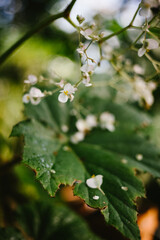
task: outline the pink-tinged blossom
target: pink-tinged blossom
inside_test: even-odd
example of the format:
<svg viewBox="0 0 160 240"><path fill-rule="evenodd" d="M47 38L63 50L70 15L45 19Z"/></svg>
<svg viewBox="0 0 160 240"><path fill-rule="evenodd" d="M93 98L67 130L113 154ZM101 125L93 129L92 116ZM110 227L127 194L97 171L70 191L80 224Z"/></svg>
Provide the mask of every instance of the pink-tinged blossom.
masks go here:
<svg viewBox="0 0 160 240"><path fill-rule="evenodd" d="M28 75L28 79L23 81L25 82L23 83L34 85L38 82L36 81L38 81L36 76L34 75Z"/></svg>

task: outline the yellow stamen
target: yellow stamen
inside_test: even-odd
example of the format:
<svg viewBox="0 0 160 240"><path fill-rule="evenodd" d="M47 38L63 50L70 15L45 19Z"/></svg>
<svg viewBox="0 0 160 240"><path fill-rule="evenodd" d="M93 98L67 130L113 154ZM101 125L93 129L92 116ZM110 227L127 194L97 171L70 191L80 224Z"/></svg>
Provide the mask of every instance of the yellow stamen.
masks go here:
<svg viewBox="0 0 160 240"><path fill-rule="evenodd" d="M144 5L146 8L150 8L151 7L149 3L144 3Z"/></svg>
<svg viewBox="0 0 160 240"><path fill-rule="evenodd" d="M92 178L96 177L95 176L94 173L91 177Z"/></svg>
<svg viewBox="0 0 160 240"><path fill-rule="evenodd" d="M64 93L67 97L68 94L68 91L64 91Z"/></svg>

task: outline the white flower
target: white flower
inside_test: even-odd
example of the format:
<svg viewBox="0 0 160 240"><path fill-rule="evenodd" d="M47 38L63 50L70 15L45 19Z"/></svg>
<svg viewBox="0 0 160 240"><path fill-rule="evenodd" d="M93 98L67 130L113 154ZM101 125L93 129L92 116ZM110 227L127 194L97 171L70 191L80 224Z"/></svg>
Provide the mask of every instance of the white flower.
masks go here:
<svg viewBox="0 0 160 240"><path fill-rule="evenodd" d="M98 189L104 194L104 193L101 188L101 186L103 182L103 175L95 175L97 176L92 175L94 176L86 180L86 183L88 187L95 189L97 188Z"/></svg>
<svg viewBox="0 0 160 240"><path fill-rule="evenodd" d="M80 30L80 34L84 36L87 40L91 40L93 38L91 37L93 33L93 29L89 28L85 30Z"/></svg>
<svg viewBox="0 0 160 240"><path fill-rule="evenodd" d="M159 47L159 44L156 40L152 39L147 39L145 40L146 39L142 40L143 44L142 49L141 47L138 51L138 56L141 57L147 52L152 49L155 49Z"/></svg>
<svg viewBox="0 0 160 240"><path fill-rule="evenodd" d="M45 96L44 93L42 93L40 89L33 87L32 87L29 92L30 98L31 103L34 105L36 105L40 103L42 97L43 98Z"/></svg>
<svg viewBox="0 0 160 240"><path fill-rule="evenodd" d="M30 95L28 94L24 94L23 98L22 99L23 103L29 103L30 101Z"/></svg>
<svg viewBox="0 0 160 240"><path fill-rule="evenodd" d="M29 75L27 80L24 80L24 83L33 85L37 83L37 77L34 75Z"/></svg>
<svg viewBox="0 0 160 240"><path fill-rule="evenodd" d="M90 114L86 117L86 121L89 127L92 128L97 126L97 119L95 115Z"/></svg>
<svg viewBox="0 0 160 240"><path fill-rule="evenodd" d="M78 142L83 141L85 136L83 132L77 132L73 135L72 135L70 139L72 143L77 144Z"/></svg>
<svg viewBox="0 0 160 240"><path fill-rule="evenodd" d="M138 74L143 75L144 74L144 70L140 65L136 64L133 66L133 71Z"/></svg>
<svg viewBox="0 0 160 240"><path fill-rule="evenodd" d="M87 132L91 130L91 128L86 121L87 120L82 119L78 119L77 123L76 121L76 126L79 131L82 132Z"/></svg>
<svg viewBox="0 0 160 240"><path fill-rule="evenodd" d="M81 70L83 74L82 73L83 77L82 83L87 87L93 86L92 85L92 83L90 83L90 76L93 72L94 68L94 66L89 64L85 64L79 69Z"/></svg>
<svg viewBox="0 0 160 240"><path fill-rule="evenodd" d="M93 197L94 200L98 200L99 198L100 197L96 195L94 196Z"/></svg>
<svg viewBox="0 0 160 240"><path fill-rule="evenodd" d="M94 69L94 66L89 64L85 64L79 69L84 73L92 74Z"/></svg>
<svg viewBox="0 0 160 240"><path fill-rule="evenodd" d="M32 87L29 92L31 98L40 98L44 97L44 93L41 92L41 90L35 87Z"/></svg>
<svg viewBox="0 0 160 240"><path fill-rule="evenodd" d="M142 161L143 157L143 155L141 154L136 154L136 158L138 161Z"/></svg>
<svg viewBox="0 0 160 240"><path fill-rule="evenodd" d="M30 93L28 93L24 95L22 100L23 100L24 103L28 103L30 102L34 105L36 105L40 103L41 99L42 98L46 95L45 94L41 92L41 90L37 88L33 87L32 87L29 92Z"/></svg>
<svg viewBox="0 0 160 240"><path fill-rule="evenodd" d="M108 112L103 112L100 116L100 124L101 128L102 128L106 129L105 128L112 132L115 130L115 125L114 127L115 121L115 116L112 114Z"/></svg>
<svg viewBox="0 0 160 240"><path fill-rule="evenodd" d="M78 53L82 56L84 55L86 47L87 46L83 45L83 43L80 43L80 48L78 48L76 49Z"/></svg>
<svg viewBox="0 0 160 240"><path fill-rule="evenodd" d="M142 0L141 6L142 6L139 12L139 15L144 17L146 18L150 16L151 15L151 11L150 8L154 7L158 7L159 3L160 3L159 0Z"/></svg>
<svg viewBox="0 0 160 240"><path fill-rule="evenodd" d="M92 128L97 126L97 120L96 116L95 116L91 114L87 116L86 119L78 119L77 123L76 121L76 126L79 131L85 133L91 130Z"/></svg>
<svg viewBox="0 0 160 240"><path fill-rule="evenodd" d="M148 82L148 83L143 80L143 79L139 77L137 78L136 79L133 84L134 91L135 91L133 96L135 100L136 100L140 101L140 103L144 104L142 103L144 102L141 102L142 99L145 103L147 108L151 108L149 107L153 104L154 100L153 94L152 93L154 89L155 91L156 85L157 87L156 83L152 82L153 81Z"/></svg>
<svg viewBox="0 0 160 240"><path fill-rule="evenodd" d="M64 86L64 82L63 78L60 82L56 83L55 84L61 88L65 87Z"/></svg>
<svg viewBox="0 0 160 240"><path fill-rule="evenodd" d="M83 73L83 78L82 83L87 87L93 86L92 85L92 83L90 83L90 75L87 73Z"/></svg>
<svg viewBox="0 0 160 240"><path fill-rule="evenodd" d="M68 132L69 129L67 125L62 125L61 128L63 132Z"/></svg>
<svg viewBox="0 0 160 240"><path fill-rule="evenodd" d="M73 95L77 89L69 83L67 83L64 87L64 89L59 92L61 92L58 97L58 100L63 103L67 102L69 98L71 102L74 98L74 95Z"/></svg>
<svg viewBox="0 0 160 240"><path fill-rule="evenodd" d="M148 88L152 91L156 89L157 85L155 82L151 81L149 82L148 83Z"/></svg>
<svg viewBox="0 0 160 240"><path fill-rule="evenodd" d="M97 176L92 175L94 176L86 180L86 182L87 186L94 189L98 188L98 190L101 186L103 182L103 175L95 175Z"/></svg>

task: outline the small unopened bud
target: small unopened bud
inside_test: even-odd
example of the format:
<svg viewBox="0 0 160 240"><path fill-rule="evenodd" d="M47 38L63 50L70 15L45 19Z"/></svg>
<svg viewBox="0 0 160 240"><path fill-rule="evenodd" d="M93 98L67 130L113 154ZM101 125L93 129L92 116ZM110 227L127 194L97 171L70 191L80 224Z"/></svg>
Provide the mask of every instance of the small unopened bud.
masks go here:
<svg viewBox="0 0 160 240"><path fill-rule="evenodd" d="M99 41L100 38L98 37L100 36L94 35L93 34L92 39L95 41Z"/></svg>
<svg viewBox="0 0 160 240"><path fill-rule="evenodd" d="M77 15L77 20L79 23L80 24L84 22L85 18L83 16Z"/></svg>
<svg viewBox="0 0 160 240"><path fill-rule="evenodd" d="M105 34L104 32L101 32L99 35L100 38L103 38Z"/></svg>
<svg viewBox="0 0 160 240"><path fill-rule="evenodd" d="M92 29L94 29L96 25L94 22L93 22L90 27Z"/></svg>
<svg viewBox="0 0 160 240"><path fill-rule="evenodd" d="M81 41L79 45L80 45L80 48L83 48L84 46L84 45Z"/></svg>
<svg viewBox="0 0 160 240"><path fill-rule="evenodd" d="M93 62L91 63L95 63L97 62L93 59L89 59Z"/></svg>

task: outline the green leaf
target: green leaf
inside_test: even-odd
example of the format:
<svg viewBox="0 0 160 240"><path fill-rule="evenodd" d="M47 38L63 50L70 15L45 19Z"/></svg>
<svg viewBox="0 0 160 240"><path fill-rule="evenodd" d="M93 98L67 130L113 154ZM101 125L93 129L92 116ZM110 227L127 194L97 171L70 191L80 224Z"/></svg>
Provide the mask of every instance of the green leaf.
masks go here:
<svg viewBox="0 0 160 240"><path fill-rule="evenodd" d="M27 238L25 239L29 239L40 240L38 239L50 240L57 239L72 240L99 240L99 238L92 233L87 225L83 219L78 216L68 208L62 204L58 204L52 201L52 204L50 203L47 204L42 202L43 203L35 202L37 203L27 204L20 207L16 212L16 222L19 228L22 232ZM24 239L18 231L18 230L10 228L0 229L0 236L0 240L8 240L12 237L17 240L22 240Z"/></svg>
<svg viewBox="0 0 160 240"><path fill-rule="evenodd" d="M152 33L154 33L159 39L160 37L160 27L153 27L149 29Z"/></svg>
<svg viewBox="0 0 160 240"><path fill-rule="evenodd" d="M139 239L134 237L139 235L139 231L136 225L136 208L132 200L139 196L143 196L144 190L141 182L135 177L134 172L121 162L117 156L105 151L98 146L94 146L86 143L82 143L74 146L73 147L77 154L84 162L84 164L88 172L95 175L102 174L104 179L102 186L103 191L105 192L105 196L97 189L91 189L87 187L85 183L78 184L75 188L74 193L84 199L86 203L93 207L103 206L104 202L105 204L104 208L102 211L107 222L114 226L126 236L130 239ZM94 194L100 196L100 200L95 203L93 199ZM125 191L121 188L126 187L129 189Z"/></svg>
<svg viewBox="0 0 160 240"><path fill-rule="evenodd" d="M144 196L144 190L142 184L135 175L134 168L150 172L154 176L159 177L160 168L159 151L154 145L147 140L143 131L144 127L150 123L150 119L147 115L128 105L115 104L111 102L107 102L103 99L94 98L90 99L81 98L81 102L90 112L98 117L103 111L108 111L115 115L116 121L116 128L115 132L110 132L106 130L95 129L86 135L84 142L80 144L74 145L69 142L70 134L72 134L75 128L75 118L68 113L70 113L71 105L60 104L56 105L57 99L55 101L55 97L48 97L37 106L27 105L26 112L31 119L23 122L14 127L11 136L18 136L23 135L25 142L23 157L23 162L32 168L36 173L36 177L51 196L54 196L57 190L61 184L75 185L74 192L76 196L82 197L89 206L100 209L104 215L106 222L114 226L127 237L132 240L140 239L139 232L136 222L137 215L136 208L134 201L139 197ZM90 178L93 174L97 175L99 174L103 175L103 181L102 188L104 195L100 190L89 188L86 184L86 179ZM62 125L69 125L69 131L65 136L61 129ZM136 159L137 154L143 154L142 162ZM99 196L98 200L92 199L95 195Z"/></svg>
<svg viewBox="0 0 160 240"><path fill-rule="evenodd" d="M148 140L145 138L137 134L133 131L129 132L124 130L123 131L120 129L118 129L113 133L100 130L96 130L86 137L85 142L88 143L95 145L98 145L105 149L115 156L120 160L118 161L123 161L123 159L127 160L127 165L140 170L151 173L154 177L160 177L160 162L159 158L160 154L160 150L153 144ZM141 161L138 161L136 157L137 154L141 154L143 157Z"/></svg>
<svg viewBox="0 0 160 240"><path fill-rule="evenodd" d="M12 132L11 136L17 136L21 134L25 136L25 143L23 157L23 162L31 167L36 173L36 177L42 184L44 188L48 191L51 196L54 196L57 190L61 184L67 184L72 185L76 180L84 181L84 177L85 169L81 162L78 158L74 153L71 148L66 145L62 145L64 140L62 135L58 138L52 130L45 127L40 123L35 120L32 120L23 122L15 126Z"/></svg>

